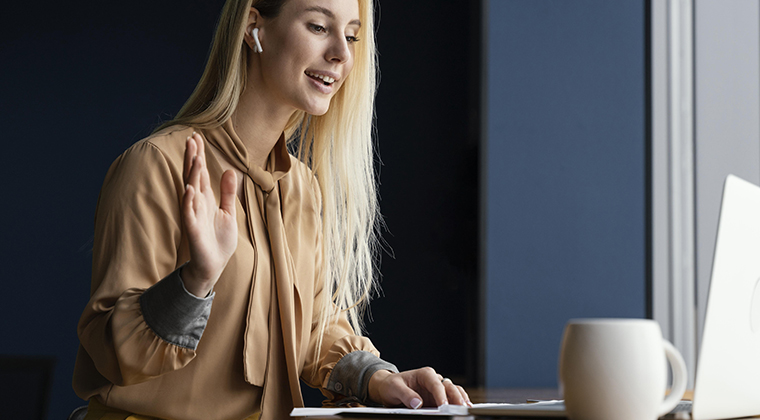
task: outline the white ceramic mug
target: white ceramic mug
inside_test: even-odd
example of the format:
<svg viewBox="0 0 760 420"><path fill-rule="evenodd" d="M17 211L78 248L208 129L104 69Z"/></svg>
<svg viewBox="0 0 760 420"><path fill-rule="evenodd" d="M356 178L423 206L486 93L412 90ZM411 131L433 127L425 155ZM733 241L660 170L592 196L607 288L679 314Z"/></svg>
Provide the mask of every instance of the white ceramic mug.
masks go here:
<svg viewBox="0 0 760 420"><path fill-rule="evenodd" d="M576 319L567 323L563 337L559 365L560 386L563 392L568 416L571 420L654 420L670 411L678 404L686 389L687 375L685 363L679 352L668 341L663 339L659 325L655 321L642 319ZM666 397L667 377L666 357L670 361L673 374L672 392Z"/></svg>

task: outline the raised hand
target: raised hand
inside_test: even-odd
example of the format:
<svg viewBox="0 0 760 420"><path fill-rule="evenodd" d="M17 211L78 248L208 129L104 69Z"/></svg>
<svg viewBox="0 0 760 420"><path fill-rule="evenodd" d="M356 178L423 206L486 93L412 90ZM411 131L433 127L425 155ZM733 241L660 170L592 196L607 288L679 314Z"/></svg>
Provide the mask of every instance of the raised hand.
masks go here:
<svg viewBox="0 0 760 420"><path fill-rule="evenodd" d="M187 236L191 258L180 274L187 290L196 296L205 297L211 290L218 280L227 263L237 247L237 232L235 196L237 182L235 174L231 169L223 173L220 183L221 196L219 208L211 187L206 163L204 143L199 134L193 132L193 135L187 138L184 160L183 178L186 186L181 206L182 222Z"/></svg>
<svg viewBox="0 0 760 420"><path fill-rule="evenodd" d="M375 372L370 379L369 386L369 396L372 401L388 406L403 406L416 409L425 406L440 406L444 404L465 405L471 406L471 402L465 390L460 386L455 385L450 379L442 377L429 367L406 371L395 374L385 370Z"/></svg>

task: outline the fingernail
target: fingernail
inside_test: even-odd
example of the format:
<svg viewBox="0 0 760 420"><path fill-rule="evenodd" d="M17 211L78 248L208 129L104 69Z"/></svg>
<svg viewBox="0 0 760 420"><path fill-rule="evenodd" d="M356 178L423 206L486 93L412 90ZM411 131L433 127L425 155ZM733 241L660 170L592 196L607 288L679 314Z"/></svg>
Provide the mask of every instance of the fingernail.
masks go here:
<svg viewBox="0 0 760 420"><path fill-rule="evenodd" d="M195 131L191 134L195 135L197 133Z"/></svg>
<svg viewBox="0 0 760 420"><path fill-rule="evenodd" d="M423 402L418 398L417 399L416 397L411 400L410 405L411 405L413 409L417 409L421 407Z"/></svg>
<svg viewBox="0 0 760 420"><path fill-rule="evenodd" d="M448 403L449 405L448 400L444 400L443 403L443 405L448 405Z"/></svg>

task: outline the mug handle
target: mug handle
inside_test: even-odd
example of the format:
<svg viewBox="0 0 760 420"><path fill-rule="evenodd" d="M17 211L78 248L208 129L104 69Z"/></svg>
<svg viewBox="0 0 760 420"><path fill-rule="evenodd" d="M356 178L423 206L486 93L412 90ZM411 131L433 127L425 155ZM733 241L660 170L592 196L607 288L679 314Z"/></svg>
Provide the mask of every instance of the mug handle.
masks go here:
<svg viewBox="0 0 760 420"><path fill-rule="evenodd" d="M673 376L673 383L670 393L661 404L658 418L670 412L680 401L685 392L687 384L687 369L683 358L678 350L667 340L663 340L664 347L666 356L671 365Z"/></svg>

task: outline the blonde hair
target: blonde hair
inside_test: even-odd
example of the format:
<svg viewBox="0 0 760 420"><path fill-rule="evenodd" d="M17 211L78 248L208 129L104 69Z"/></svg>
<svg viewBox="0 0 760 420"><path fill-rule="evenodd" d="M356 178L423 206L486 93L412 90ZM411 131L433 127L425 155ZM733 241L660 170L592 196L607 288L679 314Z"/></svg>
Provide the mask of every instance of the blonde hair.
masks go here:
<svg viewBox="0 0 760 420"><path fill-rule="evenodd" d="M363 331L363 317L371 296L377 287L378 226L381 222L375 180L372 139L377 62L374 35L373 0L358 0L362 25L355 45L353 69L333 98L328 112L321 116L308 115L302 111L296 112L285 127L285 134L297 149L300 160L310 166L318 181L322 195L323 249L322 310L317 321L319 334L315 358L319 357L322 340L330 319L337 320L336 314L344 310L355 333L361 335ZM228 0L222 11L206 67L196 88L174 119L159 126L155 131L177 124L213 129L231 117L246 86L249 49L243 40L250 7L256 7L263 16L276 15L285 0Z"/></svg>

